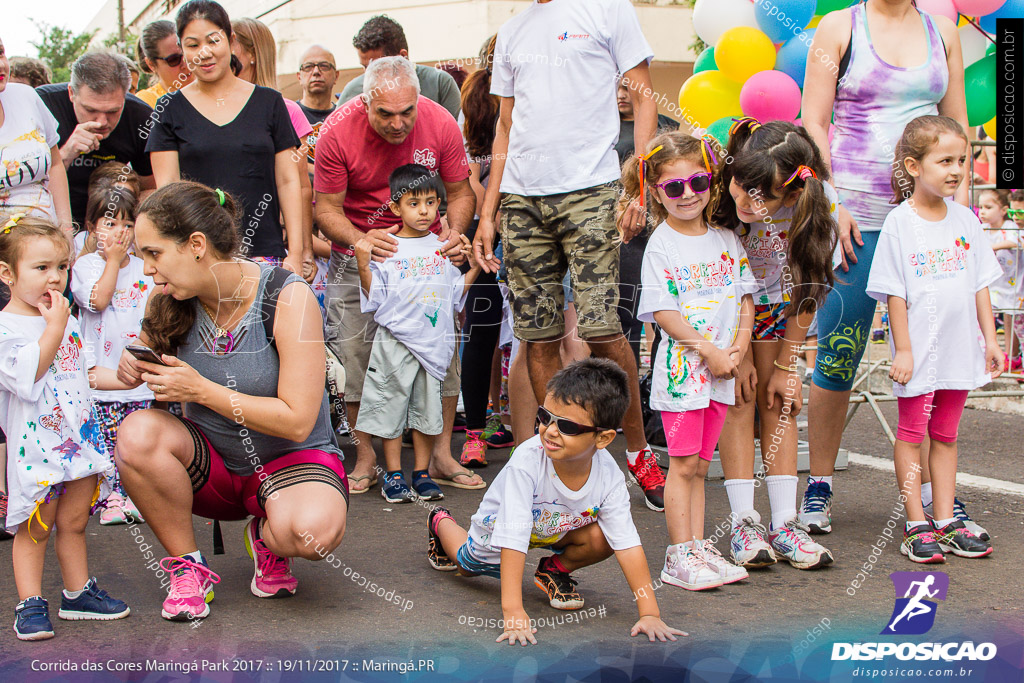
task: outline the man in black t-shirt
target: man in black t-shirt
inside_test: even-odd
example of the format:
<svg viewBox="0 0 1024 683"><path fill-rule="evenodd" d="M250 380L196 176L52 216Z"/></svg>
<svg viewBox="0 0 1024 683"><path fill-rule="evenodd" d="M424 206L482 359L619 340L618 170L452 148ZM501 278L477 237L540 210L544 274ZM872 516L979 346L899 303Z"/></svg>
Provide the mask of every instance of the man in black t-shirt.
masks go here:
<svg viewBox="0 0 1024 683"><path fill-rule="evenodd" d="M148 129L146 122L154 112L147 104L128 92L131 82L129 70L123 60L106 53L93 52L82 55L71 67L71 82L41 86L35 89L58 123L59 146L63 163L67 173L71 208L73 220L83 229L87 202L89 177L97 167L108 161L115 161L129 165L141 178L143 190L156 189L149 158L145 150Z"/></svg>
<svg viewBox="0 0 1024 683"><path fill-rule="evenodd" d="M333 90L339 74L333 54L321 45L313 45L303 53L297 75L303 94L297 102L314 131L307 136L305 141L308 147L309 172L312 178L316 143L322 123L333 111Z"/></svg>

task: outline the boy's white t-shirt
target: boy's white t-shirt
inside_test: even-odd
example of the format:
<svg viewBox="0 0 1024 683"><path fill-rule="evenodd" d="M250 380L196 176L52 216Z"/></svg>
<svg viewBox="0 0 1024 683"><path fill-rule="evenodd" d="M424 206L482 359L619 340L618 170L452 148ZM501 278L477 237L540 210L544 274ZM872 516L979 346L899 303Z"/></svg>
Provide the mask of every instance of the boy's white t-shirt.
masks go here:
<svg viewBox="0 0 1024 683"><path fill-rule="evenodd" d="M735 343L743 296L757 293L759 287L738 237L732 230L710 227L702 236L685 236L663 222L652 234L644 254L641 276L642 289L637 318L645 322L655 322L654 313L661 311L677 311L703 336L719 348L727 348ZM712 400L729 405L734 403L734 379L716 379L696 350L665 335L652 364L653 377L650 408L661 411L681 412L706 408Z"/></svg>
<svg viewBox="0 0 1024 683"><path fill-rule="evenodd" d="M579 491L572 491L560 481L550 458L545 454L540 435L535 435L515 449L509 460L489 487L471 521L468 537L469 550L472 556L483 563L500 564L500 549L506 548L526 553L529 548L545 547L556 543L568 532L597 521L612 550L622 550L642 545L632 519L628 490L622 472L608 451L600 448L594 455L588 480Z"/></svg>
<svg viewBox="0 0 1024 683"><path fill-rule="evenodd" d="M152 278L144 274L144 262L140 259L129 254L129 264L119 269L113 294L109 305L101 311L95 311L90 305L90 294L104 271L106 260L96 252L83 255L77 259L72 270L71 291L80 309L79 317L82 330L82 338L87 367L97 366L114 370L118 367L125 346L137 343L148 298L154 287ZM130 390L110 391L93 390L93 396L98 402L125 402L154 400L153 392L145 384Z"/></svg>
<svg viewBox="0 0 1024 683"><path fill-rule="evenodd" d="M874 254L866 290L869 296L883 302L891 295L905 299L914 367L912 378L906 385L893 384L893 394L898 397L921 396L936 390L973 390L988 383L991 375L985 370L984 345L977 318L976 293L1001 277L1002 272L979 220L971 210L947 200L947 216L938 222L924 220L905 202L893 209L885 219ZM890 333L890 351L895 352L894 341Z"/></svg>
<svg viewBox="0 0 1024 683"><path fill-rule="evenodd" d="M99 425L91 416L91 403L78 320L69 316L61 343L48 370L40 380L35 379L41 352L39 342L47 323L41 316L27 316L0 311L0 421L7 438L7 478L9 498L6 525L14 526L28 519L37 502L44 499L51 486L112 470L114 461L94 445L102 442ZM110 494L108 486L100 495ZM101 484L106 486L104 477L100 477Z"/></svg>
<svg viewBox="0 0 1024 683"><path fill-rule="evenodd" d="M741 242L746 252L751 269L760 286L753 298L755 305L767 305L789 302L792 283L783 283L787 263L788 235L796 206L781 208L775 215L751 224L746 234L741 236ZM826 198L830 202L832 219L838 223L838 213L839 199L837 193L829 183L823 182ZM841 247L838 240L832 256L832 264L833 270L842 263Z"/></svg>
<svg viewBox="0 0 1024 683"><path fill-rule="evenodd" d="M990 295L993 308L1006 309L1016 308L1024 285L1024 229L1018 229L1013 221L1007 220L1000 229L986 229L985 233L991 244L1007 241L1013 242L1018 247L1011 249L1002 249L994 253L1002 271L1002 276L989 286Z"/></svg>
<svg viewBox="0 0 1024 683"><path fill-rule="evenodd" d="M372 280L369 295L360 288L361 311L374 313L374 320L404 344L431 376L443 381L455 350L454 313L462 309L465 299L465 277L443 253L444 242L431 233L414 239L394 236L398 244L397 252L382 262L373 261L370 265Z"/></svg>
<svg viewBox="0 0 1024 683"><path fill-rule="evenodd" d="M22 211L57 222L57 217L49 187L49 171L53 162L50 151L59 141L58 122L31 86L19 83L9 83L0 96L5 118L0 128L0 208L5 213Z"/></svg>
<svg viewBox="0 0 1024 683"><path fill-rule="evenodd" d="M626 0L559 0L532 4L498 28L490 94L515 98L507 157L500 185L501 192L529 196L551 195L575 191L619 179L621 170L614 147L619 135L620 121L616 101L617 76L653 58L653 51L643 35L634 7Z"/></svg>

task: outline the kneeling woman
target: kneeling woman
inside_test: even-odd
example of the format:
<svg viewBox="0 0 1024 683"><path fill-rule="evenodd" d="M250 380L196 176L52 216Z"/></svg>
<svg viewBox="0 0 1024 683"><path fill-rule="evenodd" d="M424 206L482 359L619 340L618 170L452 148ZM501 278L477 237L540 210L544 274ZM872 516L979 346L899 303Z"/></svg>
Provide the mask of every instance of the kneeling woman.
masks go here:
<svg viewBox="0 0 1024 683"><path fill-rule="evenodd" d="M272 328L263 324L264 296L272 296L273 267L232 257L238 245L237 204L225 193L197 183L177 182L160 188L141 204L135 225L136 246L157 289L150 301L139 341L161 354L165 365L140 361L126 352L117 371L121 381L136 385L146 381L158 400L183 403L184 420L162 410L141 410L127 417L119 429L116 457L124 485L169 555L160 564L172 577L162 614L166 619L183 620L207 616L218 576L210 570L193 534L192 514L225 521L252 518L245 528L245 546L256 566L250 589L259 598L293 595L297 582L290 572L290 558L321 559L315 547L336 549L345 531L348 494L342 456L331 428L324 386L325 364L321 312L310 287L299 277L290 273L278 295Z"/></svg>

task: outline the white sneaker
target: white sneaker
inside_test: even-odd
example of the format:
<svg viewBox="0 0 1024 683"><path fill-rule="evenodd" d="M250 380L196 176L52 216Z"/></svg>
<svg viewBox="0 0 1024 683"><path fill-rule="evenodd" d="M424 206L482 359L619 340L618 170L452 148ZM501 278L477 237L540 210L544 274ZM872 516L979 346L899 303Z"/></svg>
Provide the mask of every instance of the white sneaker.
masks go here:
<svg viewBox="0 0 1024 683"><path fill-rule="evenodd" d="M755 511L751 510L749 514L745 515L737 526L733 526L730 549L733 562L744 567L755 568L769 566L777 562L777 558L771 546L766 539L767 532L764 526L760 524L760 515Z"/></svg>
<svg viewBox="0 0 1024 683"><path fill-rule="evenodd" d="M733 563L722 556L712 541L708 539L705 539L697 542L705 560L710 567L718 571L723 584L730 584L748 578L748 572L744 568Z"/></svg>
<svg viewBox="0 0 1024 683"><path fill-rule="evenodd" d="M715 588L723 585L722 578L718 570L711 567L701 554L696 553L686 543L667 546L665 565L661 573L661 580L666 583L694 591Z"/></svg>
<svg viewBox="0 0 1024 683"><path fill-rule="evenodd" d="M813 569L827 566L834 561L831 551L817 543L810 538L808 527L794 517L778 530L773 529L769 532L771 544L776 554L787 561L798 569Z"/></svg>

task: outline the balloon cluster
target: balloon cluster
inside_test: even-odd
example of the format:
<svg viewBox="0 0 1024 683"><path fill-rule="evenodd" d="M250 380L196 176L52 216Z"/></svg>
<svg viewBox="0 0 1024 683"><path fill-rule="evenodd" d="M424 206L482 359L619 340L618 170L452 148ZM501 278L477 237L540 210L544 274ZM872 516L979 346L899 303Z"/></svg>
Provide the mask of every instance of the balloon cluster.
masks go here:
<svg viewBox="0 0 1024 683"><path fill-rule="evenodd" d="M692 19L694 30L707 47L696 59L693 74L683 85L679 94L679 106L694 126L705 129L725 146L732 117L751 116L763 121L780 120L799 122L804 75L815 28L822 15L854 5L859 0L697 0ZM968 123L973 126L985 124L986 131L994 138L996 105L996 59L992 35L997 17L1024 17L1024 0L917 0L917 8L930 14L946 16L958 24L964 59Z"/></svg>

